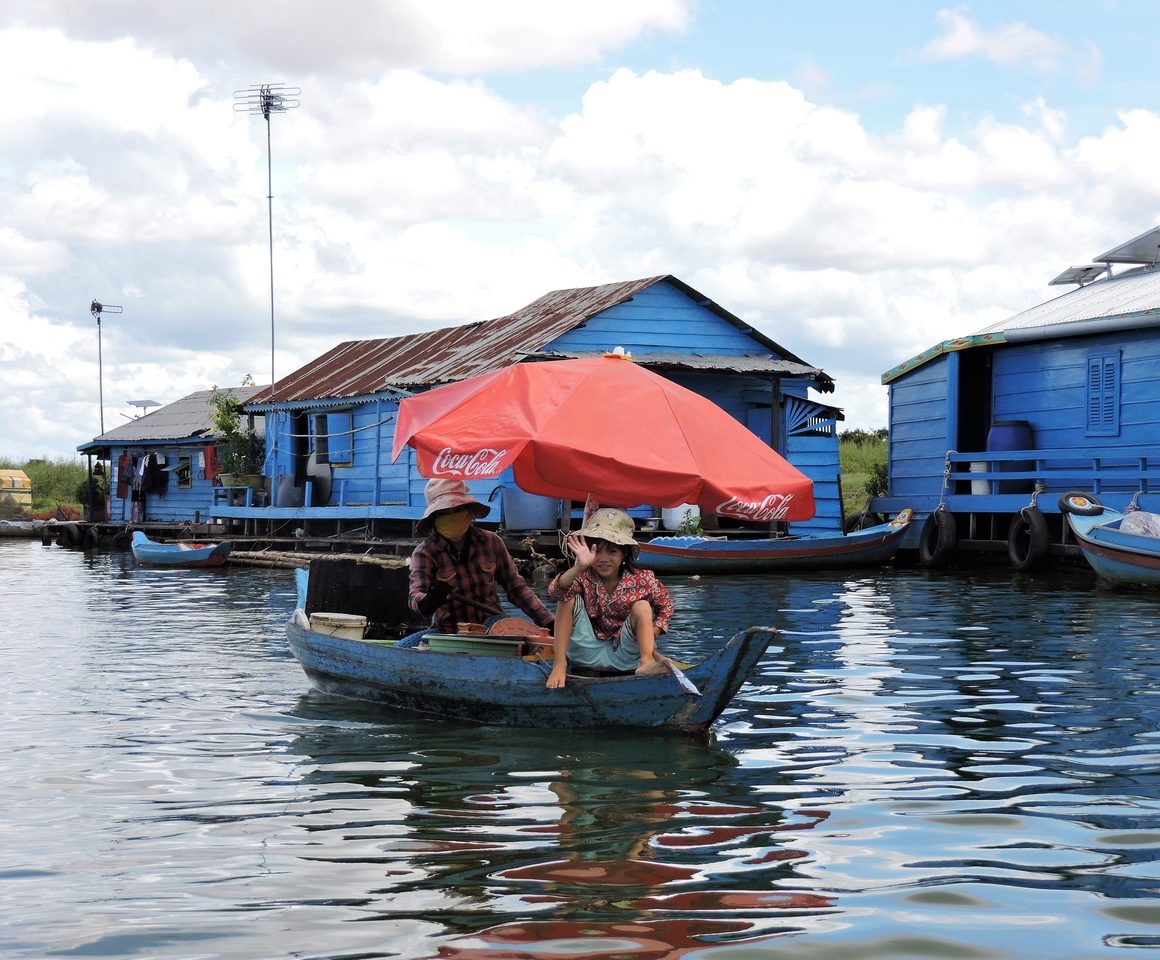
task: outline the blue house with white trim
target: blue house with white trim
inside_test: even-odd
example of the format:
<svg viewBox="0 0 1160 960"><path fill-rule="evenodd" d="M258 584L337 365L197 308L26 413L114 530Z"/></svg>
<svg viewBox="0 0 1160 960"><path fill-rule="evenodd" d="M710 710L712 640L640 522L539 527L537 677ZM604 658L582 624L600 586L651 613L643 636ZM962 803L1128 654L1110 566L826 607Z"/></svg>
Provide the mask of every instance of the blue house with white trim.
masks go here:
<svg viewBox="0 0 1160 960"><path fill-rule="evenodd" d="M1075 490L1094 492L1105 503L1122 510L1134 497L1143 509L1160 509L1160 226L1094 258L1094 264L1068 268L1050 283L1076 285L1073 290L969 336L941 343L882 375L889 390L889 493L872 501L869 510L886 515L910 505L925 522L913 524L903 545L917 550L924 563L944 562L957 550L1006 552L1015 569L1032 569L1032 561L1076 552L1058 505L1060 494Z"/></svg>
<svg viewBox="0 0 1160 960"><path fill-rule="evenodd" d="M380 536L423 515L425 479L418 474L408 452L391 464L394 415L402 397L532 358L546 360L597 355L620 345L634 360L711 399L759 435L813 480L818 513L812 521L793 525L794 532L839 531L842 526L837 429L842 413L811 398L810 391L832 392L832 379L674 276L656 277L548 293L512 314L491 320L393 338L344 342L250 398L245 409L265 415L272 502L266 506L233 504L222 496L212 510L216 519L246 522L273 535L291 527L311 534ZM473 486L472 493L493 507L488 520L508 530L556 529L565 506L519 491L509 476ZM701 518L711 530L715 518Z"/></svg>

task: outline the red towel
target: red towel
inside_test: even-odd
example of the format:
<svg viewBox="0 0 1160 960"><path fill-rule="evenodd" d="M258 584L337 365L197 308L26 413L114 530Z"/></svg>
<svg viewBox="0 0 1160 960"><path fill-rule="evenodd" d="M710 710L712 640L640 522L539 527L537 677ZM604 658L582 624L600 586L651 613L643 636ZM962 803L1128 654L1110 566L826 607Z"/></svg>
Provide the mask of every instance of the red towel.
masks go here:
<svg viewBox="0 0 1160 960"><path fill-rule="evenodd" d="M219 471L215 444L206 445L204 456L205 462L205 476L207 480L212 481L218 476Z"/></svg>

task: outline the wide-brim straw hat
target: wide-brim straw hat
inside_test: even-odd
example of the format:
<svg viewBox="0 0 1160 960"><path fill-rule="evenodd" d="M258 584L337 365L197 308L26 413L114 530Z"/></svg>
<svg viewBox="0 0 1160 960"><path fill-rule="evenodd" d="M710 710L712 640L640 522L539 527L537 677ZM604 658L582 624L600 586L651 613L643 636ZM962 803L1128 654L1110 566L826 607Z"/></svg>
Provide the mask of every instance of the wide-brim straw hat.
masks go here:
<svg viewBox="0 0 1160 960"><path fill-rule="evenodd" d="M634 539L635 527L634 522L627 512L614 508L602 508L595 511L579 532L586 538L598 539L629 548L630 555L634 560L639 552L639 543Z"/></svg>
<svg viewBox="0 0 1160 960"><path fill-rule="evenodd" d="M455 479L433 479L428 481L424 491L427 504L424 515L417 524L417 532L422 535L428 533L433 525L434 515L443 511L466 507L477 519L487 516L490 512L490 508L471 495L463 481Z"/></svg>

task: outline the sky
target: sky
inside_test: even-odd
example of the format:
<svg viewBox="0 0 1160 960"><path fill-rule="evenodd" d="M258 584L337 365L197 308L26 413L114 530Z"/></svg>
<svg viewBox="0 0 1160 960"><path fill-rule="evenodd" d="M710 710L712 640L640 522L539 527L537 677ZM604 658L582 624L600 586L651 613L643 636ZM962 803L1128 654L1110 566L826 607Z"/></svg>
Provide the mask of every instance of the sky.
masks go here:
<svg viewBox="0 0 1160 960"><path fill-rule="evenodd" d="M345 0L339 4L294 0L4 0L0 23L0 459L74 458L78 445L140 413L131 400L173 401L194 391L284 376L342 341L393 336L504 316L551 290L672 274L837 381L837 392L813 398L842 408L845 429L887 426L886 370L943 340L972 333L1069 290L1049 280L1160 223L1160 111L1147 72L1160 47L1160 5L1144 2L869 3L840 0L814 5L766 0L588 0L583 4L533 0ZM298 106L270 118L239 111L236 92L265 82L301 89Z"/></svg>

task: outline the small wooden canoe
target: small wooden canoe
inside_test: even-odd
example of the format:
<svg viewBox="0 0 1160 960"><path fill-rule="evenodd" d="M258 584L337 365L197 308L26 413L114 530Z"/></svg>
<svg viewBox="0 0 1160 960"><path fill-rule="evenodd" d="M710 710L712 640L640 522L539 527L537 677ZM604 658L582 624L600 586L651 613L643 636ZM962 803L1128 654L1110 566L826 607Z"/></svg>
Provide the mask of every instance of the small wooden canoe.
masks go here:
<svg viewBox="0 0 1160 960"><path fill-rule="evenodd" d="M908 508L889 522L844 534L791 536L782 538L754 539L669 536L656 537L640 545L639 564L659 572L685 574L753 572L768 570L797 570L843 568L882 563L893 559L913 514Z"/></svg>
<svg viewBox="0 0 1160 960"><path fill-rule="evenodd" d="M298 610L286 627L290 648L314 687L325 693L434 717L488 724L558 728L673 728L688 732L703 732L721 714L776 635L775 629L754 626L735 636L707 658L685 669L686 686L671 674L601 678L569 676L563 689L546 688L551 663L539 655L522 657L506 651L479 654L455 649L399 648L387 643L330 636L312 630L304 611Z"/></svg>
<svg viewBox="0 0 1160 960"><path fill-rule="evenodd" d="M184 568L215 567L225 564L233 546L229 541L213 544L178 542L162 543L151 540L141 531L134 531L131 541L131 548L134 558L140 563L154 566Z"/></svg>
<svg viewBox="0 0 1160 960"><path fill-rule="evenodd" d="M1160 586L1160 537L1137 531L1144 529L1154 533L1160 520L1155 514L1140 514L1140 518L1146 518L1154 522L1150 525L1127 520L1132 516L1101 504L1094 494L1071 492L1060 497L1059 504L1084 557L1102 582L1115 586Z"/></svg>

